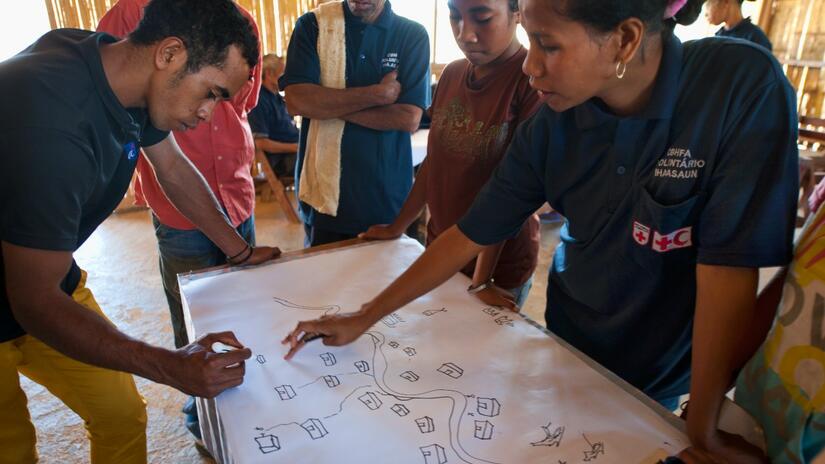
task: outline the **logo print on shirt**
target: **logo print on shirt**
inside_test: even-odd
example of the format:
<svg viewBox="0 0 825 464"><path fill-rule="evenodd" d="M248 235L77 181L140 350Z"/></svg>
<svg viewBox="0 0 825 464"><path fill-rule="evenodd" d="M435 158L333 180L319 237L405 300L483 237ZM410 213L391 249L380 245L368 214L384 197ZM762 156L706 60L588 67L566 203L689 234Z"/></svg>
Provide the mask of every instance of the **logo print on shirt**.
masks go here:
<svg viewBox="0 0 825 464"><path fill-rule="evenodd" d="M642 224L637 221L634 221L633 226L633 232L632 234L635 241L640 245L644 246L648 244L650 237L650 228Z"/></svg>
<svg viewBox="0 0 825 464"><path fill-rule="evenodd" d="M656 231L654 231L652 249L661 253L670 251L676 249L684 248L692 246L692 227L688 226L677 230L665 235L661 235Z"/></svg>
<svg viewBox="0 0 825 464"><path fill-rule="evenodd" d="M134 161L137 156L138 151L137 146L135 142L129 142L124 145L123 149L126 156L129 161Z"/></svg>
<svg viewBox="0 0 825 464"><path fill-rule="evenodd" d="M392 52L388 52L385 56L381 61L381 68L397 69L399 64L398 53Z"/></svg>
<svg viewBox="0 0 825 464"><path fill-rule="evenodd" d="M704 159L694 159L689 149L681 148L669 148L665 156L658 160L654 173L654 177L681 179L696 179L706 163Z"/></svg>

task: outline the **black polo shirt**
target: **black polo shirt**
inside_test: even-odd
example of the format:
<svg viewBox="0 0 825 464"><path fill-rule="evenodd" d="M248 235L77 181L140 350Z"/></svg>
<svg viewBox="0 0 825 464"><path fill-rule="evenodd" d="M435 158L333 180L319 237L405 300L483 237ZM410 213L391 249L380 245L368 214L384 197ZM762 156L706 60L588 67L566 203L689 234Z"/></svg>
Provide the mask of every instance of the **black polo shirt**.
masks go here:
<svg viewBox="0 0 825 464"><path fill-rule="evenodd" d="M667 399L688 391L697 263L754 268L785 265L790 261L798 191L797 118L793 91L774 57L764 48L739 40L711 38L682 44L674 36L664 43L664 54L648 107L634 117L616 117L596 98L559 114L546 106L519 127L507 154L458 227L474 242L489 245L513 236L525 220L546 201L566 218L548 277L546 320L549 329L654 398Z"/></svg>
<svg viewBox="0 0 825 464"><path fill-rule="evenodd" d="M24 51L0 64L0 89L4 90L0 109L0 240L23 247L74 252L122 200L134 171L139 147L156 144L169 135L152 127L145 109L123 107L108 84L100 58L99 45L118 40L106 34L72 29L62 29L48 32ZM5 291L5 265L0 268L0 343L23 335L24 331L13 317ZM72 293L80 280L80 271L74 260L60 287L68 294Z"/></svg>
<svg viewBox="0 0 825 464"><path fill-rule="evenodd" d="M723 27L718 30L715 35L719 37L727 37L738 38L752 42L762 46L771 52L772 48L772 44L761 28L751 22L750 18L746 18L734 27L728 30Z"/></svg>

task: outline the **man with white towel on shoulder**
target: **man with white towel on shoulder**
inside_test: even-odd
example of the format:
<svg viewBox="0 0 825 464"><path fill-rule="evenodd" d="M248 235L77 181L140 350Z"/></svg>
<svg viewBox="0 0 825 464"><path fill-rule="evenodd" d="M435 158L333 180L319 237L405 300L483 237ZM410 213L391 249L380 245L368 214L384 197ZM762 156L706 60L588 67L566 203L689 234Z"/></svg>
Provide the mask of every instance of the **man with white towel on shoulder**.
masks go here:
<svg viewBox="0 0 825 464"><path fill-rule="evenodd" d="M423 26L393 13L388 0L341 0L328 2L298 19L288 49L285 72L279 81L289 112L303 117L296 172L300 209L305 225L307 247L353 238L373 224L390 223L396 217L410 190L413 177L410 134L417 129L422 115L430 102L429 39Z"/></svg>

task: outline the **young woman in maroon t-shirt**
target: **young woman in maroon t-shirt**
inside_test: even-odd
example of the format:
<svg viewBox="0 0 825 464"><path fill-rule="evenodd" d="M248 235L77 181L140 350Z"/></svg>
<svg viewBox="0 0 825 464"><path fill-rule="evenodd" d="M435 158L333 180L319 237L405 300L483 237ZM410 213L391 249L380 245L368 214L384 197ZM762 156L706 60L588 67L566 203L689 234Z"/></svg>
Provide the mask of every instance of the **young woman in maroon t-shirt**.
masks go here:
<svg viewBox="0 0 825 464"><path fill-rule="evenodd" d="M515 36L519 19L517 0L450 0L448 4L454 37L466 58L452 62L445 69L439 81L429 113L432 121L428 140L427 157L418 173L413 188L395 221L389 225L375 225L362 234L361 238L390 239L399 237L428 205L431 218L428 223L427 244L455 224L467 210L502 158L517 125L532 115L540 105L537 93L530 88L528 78L520 69L527 53ZM522 306L530 290L539 248L539 221L535 214L527 221L519 234L514 238L489 247L462 270L474 279L469 290L487 304L510 307Z"/></svg>

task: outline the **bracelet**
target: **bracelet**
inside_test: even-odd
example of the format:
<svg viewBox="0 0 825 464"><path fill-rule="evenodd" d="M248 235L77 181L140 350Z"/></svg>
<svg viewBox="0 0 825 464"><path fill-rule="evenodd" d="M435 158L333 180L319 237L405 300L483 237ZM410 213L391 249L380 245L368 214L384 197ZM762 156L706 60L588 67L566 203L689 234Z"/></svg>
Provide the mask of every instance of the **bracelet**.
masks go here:
<svg viewBox="0 0 825 464"><path fill-rule="evenodd" d="M255 247L251 245L248 245L248 253L244 258L239 261L232 263L231 264L235 266L243 265L245 263L251 258L254 253L254 251Z"/></svg>
<svg viewBox="0 0 825 464"><path fill-rule="evenodd" d="M231 263L232 261L236 259L243 254L247 252L248 248L250 247L249 243L245 243L245 247L242 250L242 251L233 256L229 257L231 256L226 255L226 260Z"/></svg>
<svg viewBox="0 0 825 464"><path fill-rule="evenodd" d="M480 284L475 286L471 284L467 289L468 294L475 294L492 287L495 279L491 278L486 281Z"/></svg>

